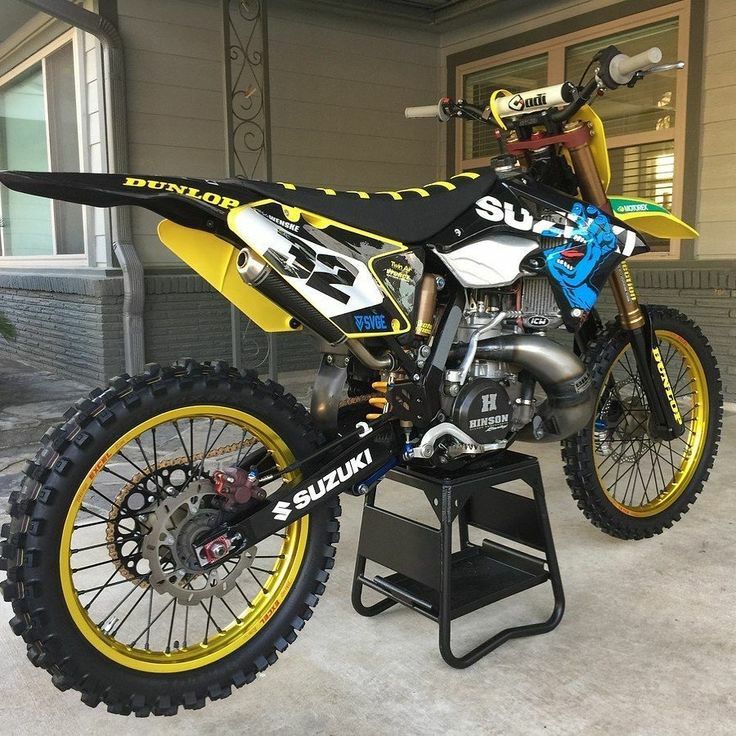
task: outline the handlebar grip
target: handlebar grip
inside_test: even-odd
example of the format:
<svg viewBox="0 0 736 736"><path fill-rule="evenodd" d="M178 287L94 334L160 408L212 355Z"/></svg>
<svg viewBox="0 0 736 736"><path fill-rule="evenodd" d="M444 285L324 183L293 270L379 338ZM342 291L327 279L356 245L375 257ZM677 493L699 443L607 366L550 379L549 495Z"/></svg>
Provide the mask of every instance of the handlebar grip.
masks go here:
<svg viewBox="0 0 736 736"><path fill-rule="evenodd" d="M620 85L628 84L637 71L644 71L657 64L662 60L662 51L657 47L653 47L648 50L634 56L629 56L625 54L618 54L611 59L609 71L610 75L614 82Z"/></svg>
<svg viewBox="0 0 736 736"><path fill-rule="evenodd" d="M410 107L405 108L405 117L409 119L414 118L439 118L440 109L438 104L433 105Z"/></svg>

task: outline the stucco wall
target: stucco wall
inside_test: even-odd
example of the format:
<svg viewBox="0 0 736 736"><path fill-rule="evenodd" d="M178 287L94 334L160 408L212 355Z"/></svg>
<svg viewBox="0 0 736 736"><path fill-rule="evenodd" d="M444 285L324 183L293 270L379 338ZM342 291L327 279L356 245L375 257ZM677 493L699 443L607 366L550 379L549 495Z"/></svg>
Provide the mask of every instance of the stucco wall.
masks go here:
<svg viewBox="0 0 736 736"><path fill-rule="evenodd" d="M736 4L731 0L708 0L704 44L703 108L701 118L701 149L700 190L698 226L701 235L695 252L702 258L736 258L736 245L733 238L736 221L736 181L733 175L736 170L736 138L733 133L736 119Z"/></svg>
<svg viewBox="0 0 736 736"><path fill-rule="evenodd" d="M224 50L222 24L222 3L218 0L124 0L118 3L119 30L125 42L128 107L129 165L131 171L152 174L222 178L226 172L223 81ZM139 208L133 208L133 233L138 251L147 266L173 265L181 263L158 241L155 224L162 218Z"/></svg>
<svg viewBox="0 0 736 736"><path fill-rule="evenodd" d="M407 121L402 112L407 105L428 104L438 99L439 37L433 33L362 15L352 16L335 9L315 9L314 4L289 0L270 0L268 20L273 178L306 185L348 189L360 187L369 191L420 185L436 180L440 167L438 152L440 126L432 121Z"/></svg>

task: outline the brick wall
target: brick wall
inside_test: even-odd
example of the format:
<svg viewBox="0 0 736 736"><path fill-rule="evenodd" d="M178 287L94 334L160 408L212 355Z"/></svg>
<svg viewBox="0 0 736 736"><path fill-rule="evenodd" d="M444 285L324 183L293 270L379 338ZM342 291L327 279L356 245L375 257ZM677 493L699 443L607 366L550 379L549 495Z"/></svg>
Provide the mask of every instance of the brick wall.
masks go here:
<svg viewBox="0 0 736 736"><path fill-rule="evenodd" d="M5 352L63 375L98 385L124 369L122 333L122 281L118 274L74 276L54 274L0 273L0 309L16 327L18 339L1 347ZM196 275L179 273L146 275L146 301L145 316L147 360L168 363L182 357L231 360L229 303ZM736 401L736 269L729 263L670 265L637 264L635 260L631 264L641 301L677 307L700 325L714 347L721 368L727 401ZM277 336L278 372L316 368L320 359L307 332ZM267 372L266 335L243 319L243 367L256 367L263 376ZM613 304L609 289L604 290L599 307L605 319L613 315ZM564 332L553 335L566 342Z"/></svg>
<svg viewBox="0 0 736 736"><path fill-rule="evenodd" d="M199 360L220 359L231 361L231 328L230 305L217 291L195 274L177 274L146 275L146 295L145 318L147 360L168 364L182 357L192 357ZM316 367L320 361L312 339L306 332L277 336L277 362L279 373ZM268 347L266 334L243 316L241 320L242 348L242 366L255 368L264 376L268 369Z"/></svg>
<svg viewBox="0 0 736 736"><path fill-rule="evenodd" d="M51 273L0 273L0 310L16 328L17 340L0 345L2 353L43 367L63 376L68 376L94 385L105 384L110 377L124 371L123 332L123 284L118 272L78 275ZM146 276L145 328L146 360L150 362L171 363L182 357L192 357L199 360L231 360L230 306L223 297L195 274L154 274ZM316 367L319 361L312 339L305 333L277 336L278 370L283 372ZM264 376L268 369L266 334L242 318L243 367L254 367Z"/></svg>
<svg viewBox="0 0 736 736"><path fill-rule="evenodd" d="M699 325L712 345L720 366L726 400L736 401L736 271L732 263L716 264L697 264L656 266L629 260L641 303L659 304L677 308ZM607 317L614 313L613 300L609 289L604 289L600 304L602 316Z"/></svg>
<svg viewBox="0 0 736 736"><path fill-rule="evenodd" d="M123 361L122 322L122 279L7 272L0 275L0 310L16 328L17 340L1 345L4 352L62 375L95 384L120 371Z"/></svg>

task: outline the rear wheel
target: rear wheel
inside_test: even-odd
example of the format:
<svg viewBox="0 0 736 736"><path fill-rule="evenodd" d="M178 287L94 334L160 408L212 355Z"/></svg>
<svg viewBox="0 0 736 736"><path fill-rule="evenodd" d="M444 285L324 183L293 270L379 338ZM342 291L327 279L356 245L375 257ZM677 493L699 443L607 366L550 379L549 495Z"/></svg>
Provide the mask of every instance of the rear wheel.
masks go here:
<svg viewBox="0 0 736 736"><path fill-rule="evenodd" d="M563 443L563 456L568 482L579 507L594 524L610 535L626 539L639 539L660 533L681 518L703 488L717 452L722 418L722 398L719 371L710 345L698 326L676 310L658 306L649 308L659 347L685 426L685 434L669 443L650 436L649 427L651 415L632 352L628 334L616 321L596 340L591 343L585 357L598 397L595 413L590 425Z"/></svg>
<svg viewBox="0 0 736 736"><path fill-rule="evenodd" d="M26 640L30 660L50 671L57 687L78 689L89 706L104 702L113 713L174 714L179 706L197 708L254 679L294 640L324 589L338 536L339 505L336 500L205 574L191 548L218 525L226 512L211 480L214 469L239 464L264 471L281 468L314 451L320 441L305 410L277 384L260 382L220 364L202 366L189 362L173 368L150 367L142 377L114 379L111 388L80 402L67 423L48 432L34 463L29 464L21 493L11 499L11 524L4 529L3 557L8 577L3 593L16 612L11 628Z"/></svg>

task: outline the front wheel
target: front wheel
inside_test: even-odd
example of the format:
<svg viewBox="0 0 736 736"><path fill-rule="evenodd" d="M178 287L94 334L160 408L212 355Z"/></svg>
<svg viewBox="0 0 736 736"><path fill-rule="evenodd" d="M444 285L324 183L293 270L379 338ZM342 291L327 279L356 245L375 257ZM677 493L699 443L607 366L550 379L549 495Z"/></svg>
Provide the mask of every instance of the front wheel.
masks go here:
<svg viewBox="0 0 736 736"><path fill-rule="evenodd" d="M49 431L34 462L29 464L21 492L11 496L11 523L3 528L2 563L8 574L2 590L16 612L10 627L25 640L31 662L48 670L59 689L76 688L87 705L106 704L111 713L171 715L180 707L197 708L251 681L293 641L324 589L338 537L339 501L335 500L220 565L203 571L192 548L219 524L226 510L214 489L213 472L220 466L257 467L263 474L312 454L320 442L306 410L274 382L263 383L219 363L199 365L190 361L172 368L149 367L143 376L115 378L110 388L78 403L65 424ZM299 480L293 472L286 480Z"/></svg>
<svg viewBox="0 0 736 736"><path fill-rule="evenodd" d="M698 326L677 310L652 305L648 309L659 347L685 426L684 435L670 442L655 439L649 433L650 412L631 347L629 334L617 321L609 324L604 332L590 344L583 358L588 366L598 399L594 416L589 425L563 443L563 457L568 483L579 506L589 520L608 534L625 539L639 539L659 534L681 518L702 490L717 453L722 417L722 400L720 375L712 349Z"/></svg>

